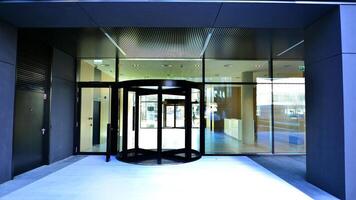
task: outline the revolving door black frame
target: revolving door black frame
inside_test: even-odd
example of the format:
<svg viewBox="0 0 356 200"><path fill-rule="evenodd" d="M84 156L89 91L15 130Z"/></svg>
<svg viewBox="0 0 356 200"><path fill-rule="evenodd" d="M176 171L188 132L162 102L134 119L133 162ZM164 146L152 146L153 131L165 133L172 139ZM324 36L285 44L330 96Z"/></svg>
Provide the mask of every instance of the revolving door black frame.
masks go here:
<svg viewBox="0 0 356 200"><path fill-rule="evenodd" d="M117 153L117 159L127 162L140 162L142 161L156 159L159 164L161 163L163 159L179 162L188 162L196 160L201 157L201 152L196 150L192 149L192 103L191 99L192 95L192 89L198 89L200 92L200 126L199 124L200 132L199 136L200 138L200 150L204 149L202 138L204 131L203 125L204 121L203 102L204 98L202 90L204 89L201 84L187 81L155 80L137 80L133 81L125 81L124 87L120 87L123 89L123 100L122 139L122 150ZM163 104L162 97L164 95L177 95L185 97L184 110L184 117L185 121L184 125L185 135L185 147L180 149L168 149L166 150L162 149L162 145L163 113L162 108ZM139 105L139 97L145 95L158 95L157 106L157 149L143 149L139 147ZM133 120L134 122L134 127L135 141L134 148L128 149L128 95L130 91L135 92L135 107L134 112L135 112ZM156 89L141 88L144 86L155 86Z"/></svg>

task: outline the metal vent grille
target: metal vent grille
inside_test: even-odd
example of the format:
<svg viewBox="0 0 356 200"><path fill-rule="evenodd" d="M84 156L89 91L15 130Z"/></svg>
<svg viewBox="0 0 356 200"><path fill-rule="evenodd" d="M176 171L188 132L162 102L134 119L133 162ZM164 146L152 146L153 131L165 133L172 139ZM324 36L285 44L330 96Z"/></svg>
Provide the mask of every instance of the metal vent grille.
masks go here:
<svg viewBox="0 0 356 200"><path fill-rule="evenodd" d="M109 34L126 54L125 57L138 58L199 58L210 29L208 28L105 28L104 30Z"/></svg>
<svg viewBox="0 0 356 200"><path fill-rule="evenodd" d="M27 89L39 91L45 91L47 87L51 62L51 47L32 41L28 41L28 39L22 38L20 36L18 43L17 70L16 74L17 78L16 83L16 87L19 89Z"/></svg>

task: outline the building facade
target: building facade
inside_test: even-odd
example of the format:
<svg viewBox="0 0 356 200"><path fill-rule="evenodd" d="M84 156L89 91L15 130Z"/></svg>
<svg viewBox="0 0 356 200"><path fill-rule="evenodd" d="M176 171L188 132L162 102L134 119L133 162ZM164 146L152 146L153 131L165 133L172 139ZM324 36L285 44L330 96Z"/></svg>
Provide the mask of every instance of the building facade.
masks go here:
<svg viewBox="0 0 356 200"><path fill-rule="evenodd" d="M156 153L164 155L164 149L188 149L203 155L254 155L307 154L307 179L313 184L342 199L353 199L356 195L355 117L356 107L352 104L355 100L356 48L356 6L354 2L295 1L95 1L4 1L0 3L0 111L1 134L0 147L0 182L6 181L16 175L45 164L49 164L74 154L93 154L114 155L132 149L141 149L143 153L153 149L158 149Z"/></svg>

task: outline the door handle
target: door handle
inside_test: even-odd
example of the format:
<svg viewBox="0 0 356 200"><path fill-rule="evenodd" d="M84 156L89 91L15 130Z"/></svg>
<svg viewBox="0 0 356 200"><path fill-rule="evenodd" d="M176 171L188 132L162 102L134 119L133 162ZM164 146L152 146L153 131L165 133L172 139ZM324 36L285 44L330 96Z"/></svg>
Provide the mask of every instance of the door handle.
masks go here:
<svg viewBox="0 0 356 200"><path fill-rule="evenodd" d="M44 128L41 129L41 134L44 135L45 135L45 133L46 129Z"/></svg>

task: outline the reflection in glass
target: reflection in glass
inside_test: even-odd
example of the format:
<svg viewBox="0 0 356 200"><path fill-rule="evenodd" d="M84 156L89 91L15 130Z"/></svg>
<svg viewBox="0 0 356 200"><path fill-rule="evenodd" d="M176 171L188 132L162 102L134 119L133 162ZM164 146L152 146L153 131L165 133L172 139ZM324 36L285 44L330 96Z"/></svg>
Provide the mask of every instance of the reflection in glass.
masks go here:
<svg viewBox="0 0 356 200"><path fill-rule="evenodd" d="M80 152L105 152L106 150L107 124L110 123L110 113L111 109L110 100L110 88L81 88L81 103L80 136Z"/></svg>
<svg viewBox="0 0 356 200"><path fill-rule="evenodd" d="M305 152L305 89L304 78L290 78L286 79L282 79L274 80L273 89L274 117L275 150L275 152L284 153L301 153Z"/></svg>
<svg viewBox="0 0 356 200"><path fill-rule="evenodd" d="M271 84L250 84L246 85L206 85L206 119L207 119L205 133L206 153L210 154L219 153L238 153L271 152L270 140L271 136Z"/></svg>
<svg viewBox="0 0 356 200"><path fill-rule="evenodd" d="M80 59L78 70L78 81L81 82L93 81L104 82L115 81L115 59Z"/></svg>

